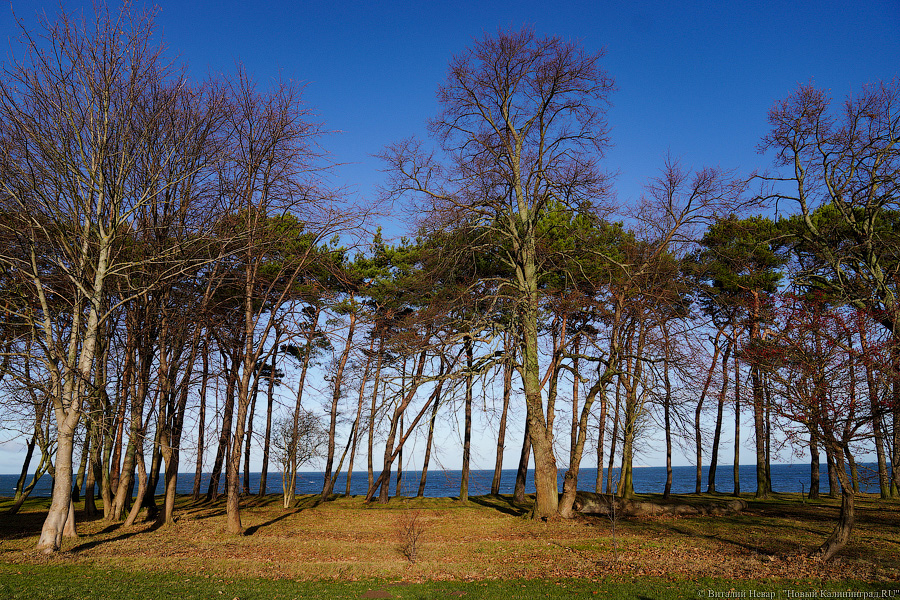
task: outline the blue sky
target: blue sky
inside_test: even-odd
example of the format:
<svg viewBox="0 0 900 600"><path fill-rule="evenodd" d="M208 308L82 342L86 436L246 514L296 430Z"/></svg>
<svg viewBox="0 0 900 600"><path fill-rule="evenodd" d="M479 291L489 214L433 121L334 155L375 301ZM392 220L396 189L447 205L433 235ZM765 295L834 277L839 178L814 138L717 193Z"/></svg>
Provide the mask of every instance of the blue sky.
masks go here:
<svg viewBox="0 0 900 600"><path fill-rule="evenodd" d="M334 171L333 184L348 187L361 201L375 196L383 177L380 161L372 157L388 143L412 135L425 136L425 120L437 113L435 90L445 77L448 60L478 37L504 27L534 26L538 33L577 40L590 50L605 48L604 66L617 82L608 116L613 146L604 161L607 169L618 174L614 188L623 203L638 198L646 181L657 174L668 151L689 167L719 166L748 172L769 164L755 149L766 130L766 113L773 103L807 81L831 90L836 99L858 90L862 84L900 77L900 0L747 2L727 0L688 2L538 2L530 0L484 2L372 2L298 1L256 2L232 1L160 2L157 6L156 26L171 56L179 56L198 79L209 73L233 72L240 61L263 88L279 77L308 83L304 97L332 134L322 141L332 160L343 165ZM60 3L14 0L0 11L0 57L5 58L15 29L11 11L30 28L38 11L57 14ZM92 15L92 2L62 1L64 9ZM386 217L383 223L390 232L403 232L402 226ZM136 7L155 5L137 0Z"/></svg>
<svg viewBox="0 0 900 600"><path fill-rule="evenodd" d="M617 83L608 115L612 145L603 164L616 174L615 189L621 202L637 199L646 181L658 174L668 151L689 167L719 166L746 172L769 166L769 158L757 154L756 147L767 129L766 114L774 102L810 80L840 100L867 83L900 78L900 0L869 0L865 2L787 1L608 2L464 1L452 2L222 1L184 2L158 2L156 28L171 56L179 56L198 80L215 73L233 73L239 61L263 88L280 77L307 83L305 98L331 134L321 142L337 164L331 181L362 201L373 198L384 176L375 155L388 143L414 135L425 136L425 122L438 111L434 92L444 79L449 59L486 33L531 24L539 34L578 40L590 51L605 49L603 65ZM37 11L45 10L52 19L61 6L92 16L92 2L14 0L0 8L0 60L6 61L17 31L12 14L33 29ZM391 235L408 232L396 219L386 218L381 222ZM20 458L0 463L0 472L16 471ZM660 457L648 456L636 462L661 465ZM136 0L137 8L154 5Z"/></svg>

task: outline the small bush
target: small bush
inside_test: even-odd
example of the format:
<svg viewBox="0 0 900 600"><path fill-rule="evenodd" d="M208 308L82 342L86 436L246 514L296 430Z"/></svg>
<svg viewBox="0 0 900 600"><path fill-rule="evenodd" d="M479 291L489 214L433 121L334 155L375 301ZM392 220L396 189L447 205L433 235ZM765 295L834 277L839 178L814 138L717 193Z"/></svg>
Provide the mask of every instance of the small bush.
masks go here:
<svg viewBox="0 0 900 600"><path fill-rule="evenodd" d="M421 511L417 510L405 510L398 519L397 525L399 541L399 549L402 555L411 563L415 563L418 556L418 551L419 541L424 531L424 526L421 517Z"/></svg>

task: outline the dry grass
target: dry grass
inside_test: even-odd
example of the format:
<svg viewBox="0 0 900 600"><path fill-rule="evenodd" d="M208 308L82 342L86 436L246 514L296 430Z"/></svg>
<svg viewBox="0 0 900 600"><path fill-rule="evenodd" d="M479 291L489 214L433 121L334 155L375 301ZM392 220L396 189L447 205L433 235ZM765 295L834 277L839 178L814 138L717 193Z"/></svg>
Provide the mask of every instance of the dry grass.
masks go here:
<svg viewBox="0 0 900 600"><path fill-rule="evenodd" d="M767 502L753 502L745 513L721 517L693 517L657 519L621 519L617 525L618 553L614 551L610 522L606 517L586 517L569 521L535 522L523 517L529 507L514 505L509 497L478 497L466 504L450 499L393 500L387 505L365 505L360 497L342 498L320 504L315 496L303 497L296 508L282 511L279 497L246 500L241 513L248 535L234 537L225 533L224 503L196 504L180 498L176 525L161 527L149 522L126 528L97 519L79 521L79 539L66 540L62 553L49 559L34 551L47 501L29 502L18 516L0 515L0 561L7 563L59 563L180 572L195 575L334 580L382 579L423 580L565 577L592 578L608 575L652 575L683 578L793 579L895 581L900 575L900 502L861 497L858 502L858 524L851 543L837 559L825 565L804 556L826 537L837 514L837 502L826 500L801 504L797 495L781 495ZM418 529L414 562L403 555L401 525L414 510Z"/></svg>

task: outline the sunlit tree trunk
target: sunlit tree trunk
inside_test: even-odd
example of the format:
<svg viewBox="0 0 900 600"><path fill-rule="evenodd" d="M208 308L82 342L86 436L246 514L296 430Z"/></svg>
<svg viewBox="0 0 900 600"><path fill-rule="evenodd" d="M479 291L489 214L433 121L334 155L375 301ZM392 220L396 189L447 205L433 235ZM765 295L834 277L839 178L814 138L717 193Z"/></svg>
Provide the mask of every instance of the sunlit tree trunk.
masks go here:
<svg viewBox="0 0 900 600"><path fill-rule="evenodd" d="M707 493L716 493L716 475L718 463L718 457L722 430L725 400L727 392L729 380L729 362L732 344L728 339L722 358L722 386L718 395L717 412L707 483Z"/></svg>
<svg viewBox="0 0 900 600"><path fill-rule="evenodd" d="M701 420L703 405L712 381L713 375L718 365L718 359L720 351L719 341L724 332L724 328L719 328L714 339L711 342L714 348L709 370L705 379L703 387L694 412L695 452L695 493L700 494L702 490L702 473L703 453ZM710 466L710 476L713 470ZM720 426L720 420L716 423ZM716 445L719 439L716 439Z"/></svg>
<svg viewBox="0 0 900 600"><path fill-rule="evenodd" d="M472 421L472 410L474 375L472 371L473 367L473 342L471 337L467 336L464 340L466 359L465 393L464 408L464 429L462 463L461 480L459 498L461 502L467 502L469 481L471 449Z"/></svg>
<svg viewBox="0 0 900 600"><path fill-rule="evenodd" d="M336 432L338 412L338 407L342 392L343 375L350 354L357 317L357 311L352 293L349 301L351 306L347 331L344 348L340 356L337 367L332 380L332 398L329 417L328 446L324 474L324 482L321 495L323 500L327 500L331 495L334 489L336 473L332 472L336 446Z"/></svg>
<svg viewBox="0 0 900 600"><path fill-rule="evenodd" d="M499 495L500 491L503 457L505 445L507 418L511 395L513 367L509 362L509 360L505 360L502 365L503 371L503 390L501 415L498 427L498 432L494 473L491 486L491 495Z"/></svg>

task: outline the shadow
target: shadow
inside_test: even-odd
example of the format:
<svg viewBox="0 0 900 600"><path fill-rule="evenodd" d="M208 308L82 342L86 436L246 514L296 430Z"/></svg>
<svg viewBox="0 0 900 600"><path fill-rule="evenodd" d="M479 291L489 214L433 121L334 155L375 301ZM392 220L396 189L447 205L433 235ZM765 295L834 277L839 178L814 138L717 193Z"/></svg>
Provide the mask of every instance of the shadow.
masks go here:
<svg viewBox="0 0 900 600"><path fill-rule="evenodd" d="M164 525L163 521L154 520L148 528L137 531L129 531L115 537L103 539L98 539L80 544L72 548L69 552L76 553L92 549L105 544L124 540L143 533L148 533L156 531ZM111 529L107 528L104 531Z"/></svg>
<svg viewBox="0 0 900 600"><path fill-rule="evenodd" d="M220 517L226 515L226 510L223 508L212 510L198 510L192 513L186 512L176 512L176 516L181 515L186 516L190 516L190 518L197 520L203 520L215 517Z"/></svg>
<svg viewBox="0 0 900 600"><path fill-rule="evenodd" d="M0 515L0 539L17 539L39 534L47 515L47 512L21 512L14 515L5 514Z"/></svg>
<svg viewBox="0 0 900 600"><path fill-rule="evenodd" d="M256 533L259 529L270 526L302 511L300 510L292 510L276 517L266 522L246 528L243 535L246 536L250 536Z"/></svg>
<svg viewBox="0 0 900 600"><path fill-rule="evenodd" d="M513 499L500 496L470 496L469 501L484 507L490 508L507 515L519 517L529 512L529 509L525 508L514 503Z"/></svg>
<svg viewBox="0 0 900 600"><path fill-rule="evenodd" d="M715 541L731 545L745 550L749 552L753 552L757 553L761 551L760 546L749 543L731 539L722 536L718 534L705 534L675 526L671 526L667 528L671 531L686 537L696 537Z"/></svg>

